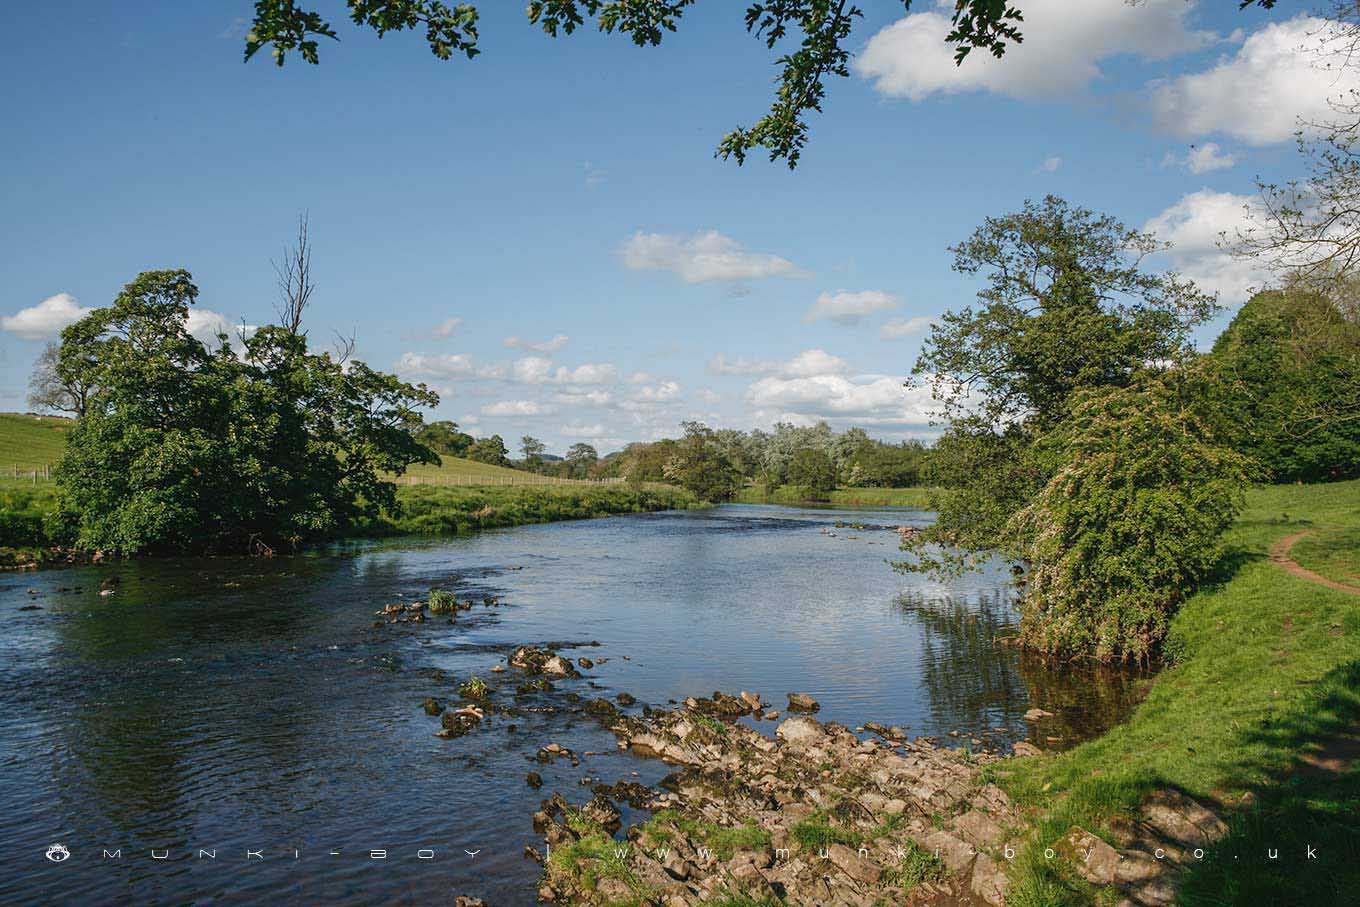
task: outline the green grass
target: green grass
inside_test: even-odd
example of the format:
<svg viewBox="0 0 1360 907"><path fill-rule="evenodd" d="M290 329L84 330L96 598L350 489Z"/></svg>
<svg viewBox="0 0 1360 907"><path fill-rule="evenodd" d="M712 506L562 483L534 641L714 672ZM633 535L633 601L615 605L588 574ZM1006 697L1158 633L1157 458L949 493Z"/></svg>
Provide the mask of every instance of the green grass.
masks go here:
<svg viewBox="0 0 1360 907"><path fill-rule="evenodd" d="M21 474L20 484L25 483L21 475L50 466L54 466L63 454L67 432L74 423L69 419L51 416L38 416L10 413L0 413L0 480L15 481L14 472L17 467ZM28 478L26 483L31 484L33 479ZM40 475L39 484L44 481Z"/></svg>
<svg viewBox="0 0 1360 907"><path fill-rule="evenodd" d="M1231 547L1218 580L1190 598L1174 620L1167 650L1177 663L1165 669L1132 717L1100 738L1061 754L1019 761L998 773L1000 783L1037 818L1034 840L1012 871L1014 888L1007 902L1015 907L1091 902L1091 892L1063 875L1059 866L1038 854L1075 824L1110 837L1116 823L1131 816L1147 794L1165 786L1198 797L1235 805L1250 793L1256 806L1233 809L1232 835L1186 878L1182 905L1344 903L1346 893L1360 889L1360 825L1353 817L1360 806L1360 776L1354 766L1343 777L1309 781L1293 761L1300 750L1355 727L1360 718L1360 599L1289 575L1265 559L1271 542L1309 527L1325 538L1360 527L1360 481L1324 485L1271 487L1254 490L1227 540ZM1327 844L1311 865L1302 862L1306 839ZM1292 859L1266 862L1262 846L1270 840Z"/></svg>
<svg viewBox="0 0 1360 907"><path fill-rule="evenodd" d="M819 496L806 487L787 485L779 487L772 495L767 495L763 486L758 485L741 488L735 497L736 502L752 504L771 503L776 504L827 503L839 505L886 506L922 509L928 506L929 488L840 488Z"/></svg>
<svg viewBox="0 0 1360 907"><path fill-rule="evenodd" d="M884 881L892 885L899 885L906 893L921 882L938 880L946 876L946 868L941 860L909 839L904 845L905 853L898 866L885 871Z"/></svg>
<svg viewBox="0 0 1360 907"><path fill-rule="evenodd" d="M1291 557L1302 566L1335 581L1354 586L1360 586L1360 528L1321 530L1298 541L1292 549Z"/></svg>
<svg viewBox="0 0 1360 907"><path fill-rule="evenodd" d="M640 829L645 841L652 847L671 843L671 831L664 826L672 823L689 839L710 849L718 859L725 861L730 860L738 850L763 848L770 844L771 836L768 831L757 826L753 820L738 826L723 826L689 818L675 810L665 809L658 812Z"/></svg>

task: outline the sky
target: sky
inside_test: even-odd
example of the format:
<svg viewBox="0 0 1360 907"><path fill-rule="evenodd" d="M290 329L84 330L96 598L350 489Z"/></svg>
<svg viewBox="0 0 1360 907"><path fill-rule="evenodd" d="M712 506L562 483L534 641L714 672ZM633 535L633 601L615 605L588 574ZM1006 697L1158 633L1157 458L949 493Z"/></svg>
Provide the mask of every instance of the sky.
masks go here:
<svg viewBox="0 0 1360 907"><path fill-rule="evenodd" d="M771 99L774 55L743 30L741 2L701 2L656 49L592 30L553 40L526 22L521 5L482 0L481 56L437 61L417 33L376 36L349 23L339 0L313 0L341 37L321 44L321 66L241 59L253 5L247 0L124 3L21 4L11 11L0 98L0 410L23 410L31 366L46 342L89 309L106 305L143 269L186 267L201 291L190 328L208 337L227 324L267 322L277 301L274 268L304 211L310 220L316 292L305 322L314 345L353 333L359 359L436 389L442 400L433 413L477 435L538 436L556 453L582 440L604 453L632 441L675 436L686 418L740 429L823 420L889 440L932 436L928 393L904 386L933 318L971 303L979 283L952 270L949 250L983 222L1050 193L1154 232L1172 248L1157 260L1217 292L1226 312L1200 339L1205 344L1267 276L1220 251L1215 240L1241 223L1261 181L1281 182L1304 172L1293 134L1351 85L1313 55L1322 23L1288 0L1269 13L1222 0L1022 0L1027 40L996 61L978 52L956 68L939 6L869 0L852 37L852 76L830 80L824 114L811 116L811 140L796 171L754 154L742 168L713 156L722 134L765 113Z"/></svg>

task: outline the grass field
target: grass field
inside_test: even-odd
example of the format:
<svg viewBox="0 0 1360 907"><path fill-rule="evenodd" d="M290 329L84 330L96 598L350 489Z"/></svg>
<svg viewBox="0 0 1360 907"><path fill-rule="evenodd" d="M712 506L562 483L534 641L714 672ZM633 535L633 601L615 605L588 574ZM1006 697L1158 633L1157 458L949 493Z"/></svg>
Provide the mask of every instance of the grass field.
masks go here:
<svg viewBox="0 0 1360 907"><path fill-rule="evenodd" d="M1171 788L1223 804L1232 829L1229 839L1213 847L1185 880L1178 903L1183 905L1348 904L1360 886L1360 773L1354 763L1337 775L1303 771L1296 757L1338 734L1354 733L1360 718L1360 599L1292 576L1266 560L1272 542L1307 528L1333 543L1317 558L1355 564L1356 551L1341 547L1360 530L1360 481L1325 485L1268 487L1254 490L1228 538L1231 549L1219 581L1190 598L1174 620L1167 651L1176 658L1129 720L1100 738L1062 754L1019 761L1002 772L997 780L1033 814L1037 832L1012 871L1011 907L1097 903L1095 894L1041 852L1076 824L1114 841L1113 832L1154 788ZM1318 848L1317 860L1305 860L1308 844ZM1279 860L1266 859L1267 847L1279 849Z"/></svg>
<svg viewBox="0 0 1360 907"><path fill-rule="evenodd" d="M0 413L0 478L13 479L16 466L21 473L30 473L56 464L64 451L66 434L73 424L72 420L58 417L7 413Z"/></svg>
<svg viewBox="0 0 1360 907"><path fill-rule="evenodd" d="M816 495L805 487L786 485L777 489L773 495L767 496L762 486L749 486L741 489L734 499L739 503L763 504L797 504L811 502L851 506L889 506L921 509L928 506L928 488L838 488L824 495Z"/></svg>

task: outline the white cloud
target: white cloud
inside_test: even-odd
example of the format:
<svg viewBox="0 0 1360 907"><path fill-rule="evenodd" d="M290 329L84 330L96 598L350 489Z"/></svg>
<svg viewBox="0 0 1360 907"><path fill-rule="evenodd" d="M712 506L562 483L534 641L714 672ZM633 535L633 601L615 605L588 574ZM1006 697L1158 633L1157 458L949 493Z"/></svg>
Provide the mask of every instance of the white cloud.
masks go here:
<svg viewBox="0 0 1360 907"><path fill-rule="evenodd" d="M1057 171L1063 164L1063 159L1058 156L1049 156L1035 168L1035 173L1052 173Z"/></svg>
<svg viewBox="0 0 1360 907"><path fill-rule="evenodd" d="M1336 39L1330 25L1321 19L1301 15L1283 22L1273 22L1247 37L1235 54L1223 59L1209 70L1151 84L1150 107L1158 124L1171 133L1188 137L1222 133L1254 146L1290 140L1303 123L1327 119L1332 112L1328 102L1360 87L1360 76L1353 67L1343 66L1327 46Z"/></svg>
<svg viewBox="0 0 1360 907"><path fill-rule="evenodd" d="M470 357L463 354L430 355L408 352L402 355L398 361L396 368L400 374L416 377L447 379L469 379L477 376L477 372Z"/></svg>
<svg viewBox="0 0 1360 907"><path fill-rule="evenodd" d="M845 361L819 348L814 348L802 352L785 362L738 357L730 361L721 353L715 355L708 366L711 373L723 375L780 375L786 377L803 377L816 374L844 373L849 371L849 366Z"/></svg>
<svg viewBox="0 0 1360 907"><path fill-rule="evenodd" d="M567 384L594 385L614 383L618 380L618 372L615 365L607 363L585 363L573 369L558 367L554 369L550 360L540 356L531 356L516 360L510 365L509 374L512 381L528 384Z"/></svg>
<svg viewBox="0 0 1360 907"><path fill-rule="evenodd" d="M553 407L531 400L503 400L486 405L481 408L482 415L492 417L520 417L549 415L556 411Z"/></svg>
<svg viewBox="0 0 1360 907"><path fill-rule="evenodd" d="M722 400L721 395L707 388L702 388L696 392L698 396L703 402L710 404L716 404Z"/></svg>
<svg viewBox="0 0 1360 907"><path fill-rule="evenodd" d="M453 335L453 334L462 323L463 318L455 316L446 319L436 326L434 328L432 332L435 337L442 339L446 339Z"/></svg>
<svg viewBox="0 0 1360 907"><path fill-rule="evenodd" d="M672 402L680 399L681 387L677 381L667 380L654 385L641 387L633 396L634 401L644 403L659 403Z"/></svg>
<svg viewBox="0 0 1360 907"><path fill-rule="evenodd" d="M673 235L638 232L623 244L621 252L625 266L633 270L670 270L687 284L715 281L752 280L776 277L805 279L813 275L780 256L746 251L739 242L714 230L698 232L688 238Z"/></svg>
<svg viewBox="0 0 1360 907"><path fill-rule="evenodd" d="M21 310L11 316L0 316L0 328L27 340L44 340L54 338L66 327L92 312L93 308L79 306L75 298L64 292L46 298L35 305Z"/></svg>
<svg viewBox="0 0 1360 907"><path fill-rule="evenodd" d="M1218 293L1222 304L1239 305L1249 297L1251 290L1268 283L1268 274L1252 261L1237 259L1218 246L1221 240L1233 241L1238 230L1249 226L1247 209L1257 203L1254 197L1204 189L1186 195L1146 223L1143 229L1156 234L1159 240L1170 243L1172 247L1168 254L1177 270L1204 289Z"/></svg>
<svg viewBox="0 0 1360 907"><path fill-rule="evenodd" d="M924 333L930 328L933 319L929 316L917 316L907 319L895 319L886 323L880 328L879 335L881 339L896 339L913 336Z"/></svg>
<svg viewBox="0 0 1360 907"><path fill-rule="evenodd" d="M1124 54L1159 60L1205 45L1212 36L1187 29L1185 20L1193 5L1182 0L1148 0L1136 4L1121 0L1025 0L1022 43L1010 45L1000 60L983 51L973 51L960 66L954 63L952 46L944 40L952 28L949 15L932 11L909 15L876 33L853 63L855 71L883 95L920 101L933 95L985 90L1016 98L1064 97L1076 93L1101 76L1100 61Z"/></svg>
<svg viewBox="0 0 1360 907"><path fill-rule="evenodd" d="M804 321L810 323L820 320L830 320L843 325L853 325L859 323L865 316L878 311L896 308L899 304L898 300L892 295L882 291L873 290L857 292L839 290L833 294L822 292L804 316Z"/></svg>
<svg viewBox="0 0 1360 907"><path fill-rule="evenodd" d="M1183 157L1178 157L1172 152L1167 152L1162 161L1162 167L1181 166L1193 173L1198 174L1233 167L1237 160L1232 154L1224 152L1217 143L1209 142L1199 146L1191 146L1191 150Z"/></svg>
<svg viewBox="0 0 1360 907"><path fill-rule="evenodd" d="M531 342L514 335L509 336L504 339L504 345L508 348L516 348L544 354L550 354L559 350L566 346L569 340L568 335L559 334L546 341L538 342Z"/></svg>
<svg viewBox="0 0 1360 907"><path fill-rule="evenodd" d="M210 310L190 306L185 322L189 333L210 349L216 349L219 344L219 335L226 334L231 342L239 345L241 334L248 338L258 330L258 326L245 324L239 321L235 322L220 313ZM237 349L238 355L242 351Z"/></svg>
<svg viewBox="0 0 1360 907"><path fill-rule="evenodd" d="M870 424L927 424L930 418L931 402L929 390L923 387L903 387L904 379L890 376L862 376L853 378L837 375L817 375L801 378L768 377L757 380L746 391L746 402L757 410L796 414L808 419L835 417L858 420Z"/></svg>
<svg viewBox="0 0 1360 907"><path fill-rule="evenodd" d="M564 438L598 439L605 435L605 427L599 423L593 424L571 424L563 425L559 430L559 434Z"/></svg>
<svg viewBox="0 0 1360 907"><path fill-rule="evenodd" d="M614 397L610 391L594 389L588 390L570 388L554 395L554 401L567 406L607 406L613 403Z"/></svg>

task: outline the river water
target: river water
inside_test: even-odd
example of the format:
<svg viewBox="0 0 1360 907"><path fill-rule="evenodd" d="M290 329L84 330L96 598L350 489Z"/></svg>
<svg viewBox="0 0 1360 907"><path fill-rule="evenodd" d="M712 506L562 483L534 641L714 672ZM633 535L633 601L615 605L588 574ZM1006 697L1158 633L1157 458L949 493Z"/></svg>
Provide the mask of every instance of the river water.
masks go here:
<svg viewBox="0 0 1360 907"><path fill-rule="evenodd" d="M923 523L929 515L910 511L853 511L731 505L718 508L523 527L460 538L362 544L320 555L275 560L173 559L0 576L0 904L452 904L455 894L482 896L491 904L533 904L538 868L522 851L537 840L529 821L540 800L555 790L576 801L591 796L580 780L657 782L666 767L616 750L613 737L572 700L627 692L652 705L722 691L757 690L781 710L788 690L809 693L822 702L820 717L856 727L869 719L940 737L945 744L1002 746L1027 738L1046 748L1068 746L1124 718L1146 684L1135 675L1052 669L992 643L1015 622L1003 571L986 569L946 584L892 571L897 536L889 529L844 526ZM552 692L516 695L517 674L491 672L517 644L550 642L600 663ZM458 740L437 739L439 720L420 709L425 696L457 702L456 684L476 674L492 683L495 703L515 707ZM374 611L391 601L421 599L433 585L501 603L421 624L374 626ZM533 755L551 741L592 756L540 766ZM1035 705L1056 713L1038 724L1021 717ZM99 596L101 581L119 575L116 595ZM542 791L525 785L529 770L543 774ZM69 856L56 862L47 852L58 843Z"/></svg>

